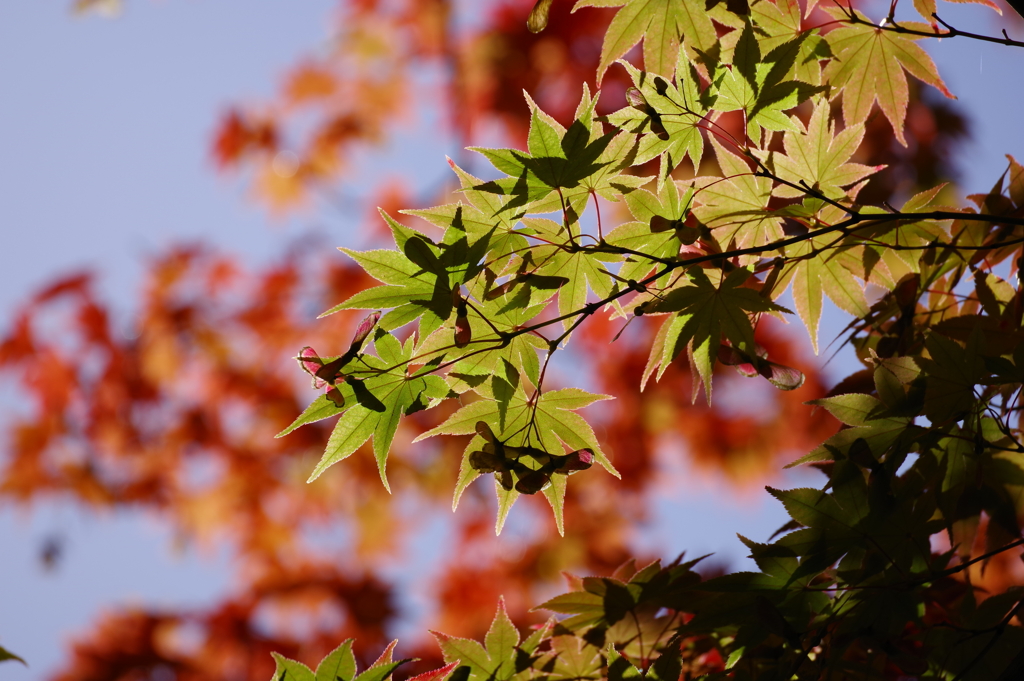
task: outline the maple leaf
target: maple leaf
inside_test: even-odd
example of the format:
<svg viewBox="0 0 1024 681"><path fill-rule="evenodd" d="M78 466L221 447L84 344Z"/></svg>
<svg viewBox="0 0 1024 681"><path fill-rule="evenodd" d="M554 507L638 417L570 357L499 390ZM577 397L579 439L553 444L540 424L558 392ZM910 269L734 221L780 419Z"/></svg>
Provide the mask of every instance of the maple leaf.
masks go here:
<svg viewBox="0 0 1024 681"><path fill-rule="evenodd" d="M330 97L336 93L338 85L336 77L324 66L312 63L306 63L301 65L289 76L286 88L285 96L295 103L303 103L313 100Z"/></svg>
<svg viewBox="0 0 1024 681"><path fill-rule="evenodd" d="M725 148L712 137L712 144L725 179L716 177L699 177L696 181L699 203L693 211L697 218L711 229L714 236L722 246L729 249L764 245L783 237L782 219L768 208L772 195L772 182L769 178L755 176L745 160ZM745 260L741 259L741 264L748 264Z"/></svg>
<svg viewBox="0 0 1024 681"><path fill-rule="evenodd" d="M536 455L515 453L520 463L534 470L544 468L545 464L537 459L541 453L549 457L564 455L563 444L575 451L587 449L592 451L595 460L617 478L618 473L602 450L590 425L574 411L598 401L612 398L573 388L548 391L529 399L521 387L510 396L503 415L499 402L485 399L470 403L452 414L444 423L420 435L415 441L443 434L452 435L475 434L465 450L453 501L453 509L457 507L460 497L467 486L482 474L471 465L471 453L482 450L487 443L476 425L482 421L493 428L495 437L506 447L537 451ZM550 486L542 490L552 507L559 532L563 532L563 510L566 474L554 473L549 478ZM503 486L496 475L495 487L498 498L498 514L495 531L500 533L508 513L519 494L514 485ZM525 471L516 471L517 479Z"/></svg>
<svg viewBox="0 0 1024 681"><path fill-rule="evenodd" d="M276 666L273 679L277 681L383 681L391 676L398 667L411 661L407 659L396 661L392 660L392 653L397 641L391 642L377 660L361 673L357 674L357 664L352 649L352 639L348 639L325 657L317 667L315 672L302 663L287 658L277 653L272 653Z"/></svg>
<svg viewBox="0 0 1024 681"><path fill-rule="evenodd" d="M699 267L688 270L689 284L673 290L662 299L648 306L652 313L677 312L664 343L664 354L661 360L665 365L684 347L689 347L698 380L694 380L693 401L703 385L708 403L711 404L711 376L723 336L735 347L751 357L755 354L754 331L748 313L788 310L765 299L757 292L744 286L751 275L747 269L739 268L725 276L716 284Z"/></svg>
<svg viewBox="0 0 1024 681"><path fill-rule="evenodd" d="M548 677L553 681L583 681L587 679L595 680L605 678L602 672L603 660L597 648L580 638L568 636L557 636L552 639L550 652L552 668Z"/></svg>
<svg viewBox="0 0 1024 681"><path fill-rule="evenodd" d="M520 376L524 377L534 386L539 383L540 367L537 351L550 349L548 342L534 334L517 334L505 341L498 333L511 335L519 328L527 324L543 311L547 304L543 300L530 302L531 291L526 291L527 302L521 305L514 304L507 297L477 302L468 310L467 318L473 342L463 347L456 347L453 343L456 331L455 320L450 320L418 345L416 349L417 361L436 364L443 360L452 363L446 381L450 388L458 394L477 389L486 381L490 384L503 381L513 388L518 387ZM479 295L483 290L479 285L470 290ZM557 289L548 289L549 296ZM503 385L497 392L505 390Z"/></svg>
<svg viewBox="0 0 1024 681"><path fill-rule="evenodd" d="M863 273L863 260L857 257L858 252L863 250L861 246L842 246L834 235L814 235L814 236L786 247L785 256L789 261L784 276L787 281L792 281L792 293L796 309L809 333L814 351L818 353L818 329L821 313L823 291L840 309L859 316L868 315L869 307L864 292L864 286L855 278L854 273Z"/></svg>
<svg viewBox="0 0 1024 681"><path fill-rule="evenodd" d="M608 255L580 250L570 252L556 245L543 244L534 248L535 258L538 263L536 270L539 274L566 278L567 282L558 289L558 307L560 315L566 315L582 310L586 303L588 285L599 298L607 297L612 289L612 282L602 264L602 260L609 260ZM556 222L543 218L524 218L523 223L530 232L547 240L553 244L564 240L568 231ZM574 316L563 320L563 327L567 328L574 322Z"/></svg>
<svg viewBox="0 0 1024 681"><path fill-rule="evenodd" d="M509 207L529 207L532 212L542 213L560 209L566 213L570 208L580 215L590 192L598 185L609 180L607 166L614 165L613 171L629 165L620 161L621 147L615 147L613 156L606 153L617 132L603 133L599 127L593 125L594 101L585 85L577 117L567 129L538 107L528 95L524 93L531 110L531 119L526 152L512 149L470 148L486 157L495 167L509 177L481 184L478 189L512 197ZM619 142L629 142L624 137Z"/></svg>
<svg viewBox="0 0 1024 681"><path fill-rule="evenodd" d="M973 406L977 400L974 387L983 381L987 375L982 357L978 349L981 332L976 330L969 338L965 348L938 333L929 333L925 341L929 357L919 359L918 363L927 374L923 413L934 423L945 424L963 417Z"/></svg>
<svg viewBox="0 0 1024 681"><path fill-rule="evenodd" d="M845 25L825 35L834 57L825 68L823 77L833 85L833 96L843 93L843 120L848 127L865 121L875 100L891 124L897 139L903 146L907 145L903 130L909 97L905 71L936 88L949 98L954 98L938 74L933 61L925 51L913 42L921 37L882 30L854 10L848 10L855 13L862 23ZM846 10L831 8L824 10L840 21L847 19ZM901 22L902 26L922 31L931 30L928 25L915 22Z"/></svg>
<svg viewBox="0 0 1024 681"><path fill-rule="evenodd" d="M0 645L0 662L8 661L11 660L19 662L26 666L28 665L22 658L6 649Z"/></svg>
<svg viewBox="0 0 1024 681"><path fill-rule="evenodd" d="M879 260L884 267L864 268L863 274L857 273L865 280L892 289L897 281L906 275L921 272L921 258L929 244L948 238L948 230L937 221L908 219L894 222L870 224L858 230L859 237L867 242L863 248L874 253L865 254ZM948 209L937 201L944 184L919 193L908 199L900 209L902 213L909 214ZM867 207L862 212L869 213L879 210ZM952 267L956 259L950 259L948 267Z"/></svg>
<svg viewBox="0 0 1024 681"><path fill-rule="evenodd" d="M788 132L784 138L785 156L770 152L767 156L776 174L781 178L795 184L806 184L810 189L833 199L846 197L845 188L858 182L869 174L881 170L884 166L868 166L847 162L859 147L864 135L864 126L860 124L850 126L834 135L834 122L829 119L829 104L823 99L819 99L816 103L805 132L798 131ZM772 193L785 198L803 197L807 193L786 185L778 185Z"/></svg>
<svg viewBox="0 0 1024 681"><path fill-rule="evenodd" d="M497 610L484 639L484 646L472 639L454 637L435 631L431 632L437 641L446 662L450 664L456 663L466 668L468 681L507 681L531 678L530 665L539 646L549 638L551 623L537 629L526 639L520 642L520 634L507 614L503 597L499 597ZM526 664L524 669L519 662Z"/></svg>
<svg viewBox="0 0 1024 681"><path fill-rule="evenodd" d="M681 193L676 181L667 181L656 195L644 188L625 194L625 202L636 221L623 223L607 234L607 243L657 258L669 259L678 255L681 242L689 244L695 241L697 230L684 225L694 194L692 187L688 187ZM654 264L652 259L637 255L631 255L626 258L617 274L617 279L639 281L649 274Z"/></svg>
<svg viewBox="0 0 1024 681"><path fill-rule="evenodd" d="M123 10L123 0L75 0L73 7L73 12L80 13L94 12L111 17L115 17L120 15Z"/></svg>
<svg viewBox="0 0 1024 681"><path fill-rule="evenodd" d="M374 340L374 347L379 357L360 355L361 370L351 370L344 385L353 397L351 401L346 398L345 404L353 405L345 409L332 431L322 458L310 475L307 482L313 482L329 467L351 455L369 439L373 437L373 450L381 479L386 489L390 490L385 471L387 455L401 418L405 414L431 406L438 399L447 395L448 389L442 378L431 375L408 375L405 366L412 357L415 338L409 338L403 346L395 337L379 329ZM322 413L320 404L314 412L318 417Z"/></svg>
<svg viewBox="0 0 1024 681"><path fill-rule="evenodd" d="M701 128L710 106L716 99L711 87L705 92L701 91L696 69L680 54L674 85L659 76L652 76L625 61L619 62L627 71L635 87L626 94L632 101L625 107L604 117L610 124L629 132L642 134L631 163L638 166L660 156L659 187L688 154L694 167L699 168L704 146Z"/></svg>
<svg viewBox="0 0 1024 681"><path fill-rule="evenodd" d="M797 124L784 112L826 88L795 80L786 80L802 51L801 47L809 35L802 33L793 39L774 48L762 58L760 46L749 18L745 23L734 50L732 67L722 81L715 107L722 112L742 110L746 113L747 134L756 146L761 144L761 128L774 131L797 130Z"/></svg>
<svg viewBox="0 0 1024 681"><path fill-rule="evenodd" d="M573 12L583 7L622 7L613 19L605 35L597 75L599 85L608 66L628 51L642 39L644 40L644 64L647 71L672 78L680 48L681 38L685 38L685 47L689 50L709 51L716 41L716 32L702 0L578 0L573 8Z"/></svg>
<svg viewBox="0 0 1024 681"><path fill-rule="evenodd" d="M774 49L785 43L795 43L799 45L799 50L786 77L814 85L821 85L821 71L820 60L828 58L832 56L825 39L815 31L808 31L803 28L801 5L795 0L777 0L773 2L764 1L754 3L750 9L750 17L757 28L758 42L762 51L771 54Z"/></svg>
<svg viewBox="0 0 1024 681"><path fill-rule="evenodd" d="M452 262L452 251L444 250L424 235L403 225L381 210L382 216L390 227L398 250L383 249L360 252L345 248L338 249L351 257L371 276L384 284L361 291L320 315L324 317L345 309L392 309L379 320L380 327L386 330L393 330L420 317L420 333L426 335L440 326L452 314L452 279L457 283L473 274L469 270L471 254L465 251L457 262Z"/></svg>
<svg viewBox="0 0 1024 681"><path fill-rule="evenodd" d="M880 456L900 438L913 439L917 429L913 427L911 418L891 416L885 413L885 405L877 398L867 394L851 393L810 401L812 405L822 406L841 422L849 427L842 430L805 456L787 465L787 468L814 461L833 460L836 449L845 454L859 440L865 442L876 457Z"/></svg>
<svg viewBox="0 0 1024 681"><path fill-rule="evenodd" d="M674 614L659 613L663 604L672 603L673 610L687 607L688 590L701 580L691 568L701 561L703 557L680 564L678 560L666 568L657 560L638 570L633 559L623 566L611 577L586 577L579 581L580 589L556 596L535 608L547 610L571 616L559 622L560 630L580 632L594 628L607 631L607 642L613 650L622 647L622 652L636 658L643 658L646 646L657 646L673 636L669 622L675 618ZM568 648L569 661L585 674L588 669L589 659L585 650ZM642 648L634 645L638 638L647 642Z"/></svg>
<svg viewBox="0 0 1024 681"><path fill-rule="evenodd" d="M936 0L913 0L914 9L933 26L937 26L935 16L938 10ZM964 3L972 3L982 5L987 7L1002 15L1002 11L998 4L990 0L949 0L953 2ZM1010 2L1011 6L1014 5Z"/></svg>

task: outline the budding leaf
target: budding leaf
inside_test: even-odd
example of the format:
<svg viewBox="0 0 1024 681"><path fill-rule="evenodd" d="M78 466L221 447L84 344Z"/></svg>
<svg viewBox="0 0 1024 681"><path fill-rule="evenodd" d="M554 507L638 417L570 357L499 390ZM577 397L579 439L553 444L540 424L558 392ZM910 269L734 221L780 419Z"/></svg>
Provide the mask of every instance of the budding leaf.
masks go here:
<svg viewBox="0 0 1024 681"><path fill-rule="evenodd" d="M534 33L538 33L544 30L548 23L549 16L551 5L553 0L537 0L528 18L527 25L529 30Z"/></svg>

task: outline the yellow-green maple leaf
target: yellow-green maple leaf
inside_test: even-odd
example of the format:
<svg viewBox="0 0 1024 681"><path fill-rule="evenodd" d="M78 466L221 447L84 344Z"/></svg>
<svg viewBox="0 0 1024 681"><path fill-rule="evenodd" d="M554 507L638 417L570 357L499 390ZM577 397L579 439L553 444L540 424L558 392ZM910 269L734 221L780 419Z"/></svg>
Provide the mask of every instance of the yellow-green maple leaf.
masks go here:
<svg viewBox="0 0 1024 681"><path fill-rule="evenodd" d="M838 199L846 196L845 189L872 173L881 170L884 166L870 166L847 162L860 145L864 135L864 128L862 124L851 125L834 135L834 123L829 120L829 104L822 99L817 102L805 132L791 132L786 134L784 140L785 155L773 155L774 168L779 177L797 185L801 180L814 190L832 199ZM787 198L795 198L803 196L805 192L787 185L778 185L774 191L774 195Z"/></svg>
<svg viewBox="0 0 1024 681"><path fill-rule="evenodd" d="M694 267L689 270L689 284L673 290L649 308L652 313L678 312L663 344L668 353L663 360L665 364L684 347L689 347L698 379L694 381L694 401L702 383L709 405L711 401L711 376L723 337L741 351L754 354L754 329L749 317L751 313L775 311L790 312L761 296L757 291L744 286L750 276L749 270L739 268L714 283L701 268Z"/></svg>
<svg viewBox="0 0 1024 681"><path fill-rule="evenodd" d="M745 161L737 155L727 150L712 136L712 143L725 181L717 177L697 177L699 207L694 208L694 213L700 221L707 225L723 248L730 249L764 245L783 237L782 220L767 209L772 193L772 182L769 178L755 176Z"/></svg>
<svg viewBox="0 0 1024 681"><path fill-rule="evenodd" d="M835 58L825 67L824 79L832 84L834 95L843 92L843 114L845 125L850 126L865 122L875 100L891 124L900 143L906 146L903 130L909 98L908 87L904 71L935 87L948 97L955 98L946 87L929 55L914 42L921 36L901 34L880 29L862 15L855 13L864 23L849 24L828 33L825 37ZM922 31L930 30L929 25L916 22L902 22L902 26ZM836 20L847 20L846 10L826 9Z"/></svg>
<svg viewBox="0 0 1024 681"><path fill-rule="evenodd" d="M583 7L622 7L611 22L604 38L600 63L597 72L597 80L599 85L607 68L640 41L644 40L644 64L647 71L671 78L674 72L682 37L689 47L706 52L715 44L716 32L705 8L705 0L577 0L573 12Z"/></svg>

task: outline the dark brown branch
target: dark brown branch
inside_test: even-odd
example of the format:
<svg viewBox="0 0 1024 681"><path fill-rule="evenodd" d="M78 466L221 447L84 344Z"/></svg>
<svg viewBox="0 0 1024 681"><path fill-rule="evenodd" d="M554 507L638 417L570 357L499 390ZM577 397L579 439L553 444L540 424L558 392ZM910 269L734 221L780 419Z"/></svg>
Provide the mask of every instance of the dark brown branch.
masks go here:
<svg viewBox="0 0 1024 681"><path fill-rule="evenodd" d="M989 36L961 30L950 25L933 12L932 17L945 28L946 32L941 32L937 29L932 32L905 27L890 18L883 24L879 26L868 20L855 12L851 12L847 14L849 23L855 24L868 25L878 30L888 31L900 34L934 38L944 38L963 37L986 42L1016 47L1024 47L1024 41L1011 40L1004 30L1004 37Z"/></svg>

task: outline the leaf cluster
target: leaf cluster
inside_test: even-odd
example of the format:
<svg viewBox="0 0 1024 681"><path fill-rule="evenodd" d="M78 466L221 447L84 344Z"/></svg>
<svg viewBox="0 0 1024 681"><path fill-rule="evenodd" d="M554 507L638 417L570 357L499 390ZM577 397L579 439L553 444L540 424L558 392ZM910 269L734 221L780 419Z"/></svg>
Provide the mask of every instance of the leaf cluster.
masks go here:
<svg viewBox="0 0 1024 681"><path fill-rule="evenodd" d="M372 311L346 354L322 360L306 351L298 359L329 387L288 429L341 414L311 481L371 439L381 479L399 420L451 400L459 407L421 438L468 435L453 501L480 475L494 474L499 532L518 495L544 493L561 532L568 477L595 462L616 475L612 460L578 411L609 396L544 385L549 363L585 322L600 314L627 324L640 317L661 317L642 382L660 378L673 362L692 367L694 402L702 391L710 404L715 371L724 365L785 391L800 388L804 376L771 356L757 340L757 328L767 316L800 318L816 350L824 296L853 317L841 342L853 346L865 367L808 407L828 410L842 429L792 465L816 465L828 478L822 489L769 490L792 517L772 542L744 540L760 571L702 579L693 562L625 568L618 577L578 579L573 590L540 606L566 616L522 642L501 608L485 644L438 636L447 662L468 665L471 678L691 678L698 674L737 679L995 678L1021 664L1020 589L988 594L971 584L972 575L988 561L1022 545L1024 470L1020 397L1024 383L1024 294L1016 275L1024 242L1024 170L1013 157L998 184L967 207L947 207L941 186L910 196L898 207L859 204L858 193L878 167L855 162L867 118L876 102L902 144L908 97L905 72L949 94L919 41L930 34L928 25L874 25L853 9L825 9L833 23L807 27L794 0L697 5L687 0L591 1L576 6L620 7L605 37L598 77L642 39L646 68L619 61L632 83L622 108L602 116L587 85L570 124L564 127L526 96L531 118L526 150L475 148L500 176L485 182L452 163L461 193L456 202L408 212L441 230L434 238L384 214L395 248L346 253L379 283L330 309ZM530 30L542 30L550 4L538 3ZM796 312L777 302L788 292Z"/></svg>

